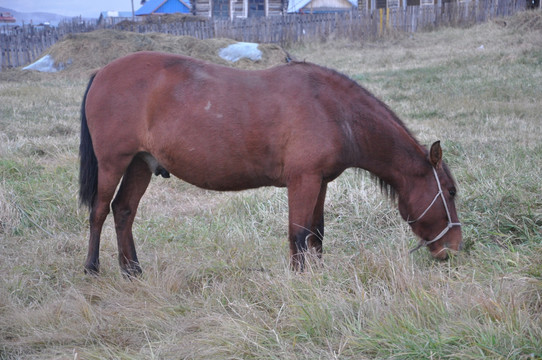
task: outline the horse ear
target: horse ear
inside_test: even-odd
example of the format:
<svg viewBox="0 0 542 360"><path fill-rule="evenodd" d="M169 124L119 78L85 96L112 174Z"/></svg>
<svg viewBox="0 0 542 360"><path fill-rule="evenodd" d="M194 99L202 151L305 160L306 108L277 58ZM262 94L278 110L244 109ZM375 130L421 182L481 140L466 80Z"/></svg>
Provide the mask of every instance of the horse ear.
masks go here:
<svg viewBox="0 0 542 360"><path fill-rule="evenodd" d="M440 141L437 141L432 144L429 154L429 159L432 165L433 166L437 169L439 169L441 165L442 161L442 150L440 145Z"/></svg>

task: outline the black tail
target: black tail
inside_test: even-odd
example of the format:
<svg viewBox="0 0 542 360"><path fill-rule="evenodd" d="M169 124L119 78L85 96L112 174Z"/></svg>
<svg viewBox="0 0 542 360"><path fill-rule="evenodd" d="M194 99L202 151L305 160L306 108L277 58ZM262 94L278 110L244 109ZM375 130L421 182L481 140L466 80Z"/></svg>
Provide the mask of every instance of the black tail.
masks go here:
<svg viewBox="0 0 542 360"><path fill-rule="evenodd" d="M91 77L84 95L81 108L81 131L79 155L80 159L79 187L79 196L80 206L84 205L91 209L92 209L97 194L98 180L98 165L94 150L92 141L88 127L85 109L87 95L95 76L95 74L91 76Z"/></svg>

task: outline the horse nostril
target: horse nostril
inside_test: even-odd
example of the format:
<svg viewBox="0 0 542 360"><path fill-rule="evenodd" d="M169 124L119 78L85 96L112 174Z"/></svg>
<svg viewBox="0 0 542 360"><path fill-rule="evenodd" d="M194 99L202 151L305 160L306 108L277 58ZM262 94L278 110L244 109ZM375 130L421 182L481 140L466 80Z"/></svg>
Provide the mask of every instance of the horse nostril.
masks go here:
<svg viewBox="0 0 542 360"><path fill-rule="evenodd" d="M457 247L457 250L454 249L456 248L449 243L450 242L446 242L442 245L447 249L456 252L463 250L464 246L464 243L462 242L461 241Z"/></svg>

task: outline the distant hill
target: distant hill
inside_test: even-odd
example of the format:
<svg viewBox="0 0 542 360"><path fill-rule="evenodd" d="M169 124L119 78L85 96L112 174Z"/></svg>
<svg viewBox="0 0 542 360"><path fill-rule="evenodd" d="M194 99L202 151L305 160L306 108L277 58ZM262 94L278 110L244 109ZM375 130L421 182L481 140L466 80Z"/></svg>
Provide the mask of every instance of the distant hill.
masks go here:
<svg viewBox="0 0 542 360"><path fill-rule="evenodd" d="M29 24L31 22L36 25L47 22L55 27L59 22L64 19L71 19L71 17L55 14L43 12L34 12L30 13L20 12L8 8L0 7L0 12L7 12L11 13L16 20L16 24L20 25L24 22L25 24Z"/></svg>

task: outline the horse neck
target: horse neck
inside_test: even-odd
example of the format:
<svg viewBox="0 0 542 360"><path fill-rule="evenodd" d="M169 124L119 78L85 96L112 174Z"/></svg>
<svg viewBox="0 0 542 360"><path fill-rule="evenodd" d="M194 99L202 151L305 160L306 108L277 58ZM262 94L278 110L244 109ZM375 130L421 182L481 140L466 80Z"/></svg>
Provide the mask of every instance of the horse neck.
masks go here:
<svg viewBox="0 0 542 360"><path fill-rule="evenodd" d="M392 111L384 107L379 113L364 118L357 122L357 135L358 155L354 166L365 169L392 187L400 197L403 192L408 190L408 185L412 183L412 179L427 166L427 157L426 150L417 142Z"/></svg>
<svg viewBox="0 0 542 360"><path fill-rule="evenodd" d="M343 114L340 126L343 133L343 158L347 166L363 168L391 186L399 196L412 184L413 177L422 172L427 165L427 150L417 142L394 112L367 90L349 78L330 70L318 67L312 67L313 71L324 77L326 81L320 81L319 84L327 83L326 90L330 87L336 90L331 92L326 91L324 95L333 96L328 102L341 105L333 109L335 114Z"/></svg>

